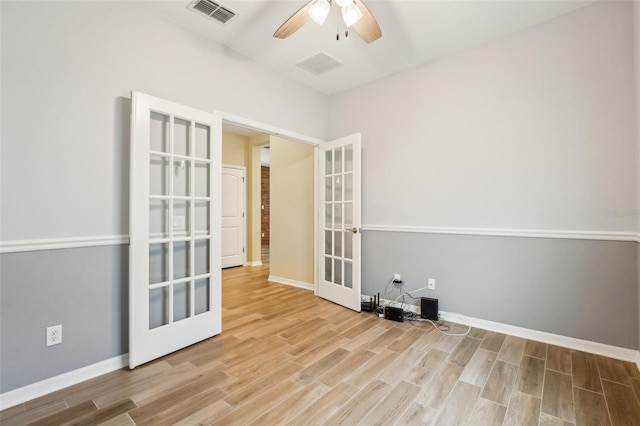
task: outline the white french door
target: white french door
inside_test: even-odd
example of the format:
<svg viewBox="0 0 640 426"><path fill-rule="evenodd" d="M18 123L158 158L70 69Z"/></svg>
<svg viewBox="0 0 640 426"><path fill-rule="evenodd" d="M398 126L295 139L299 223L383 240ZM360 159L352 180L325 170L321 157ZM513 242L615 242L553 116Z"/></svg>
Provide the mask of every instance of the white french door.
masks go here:
<svg viewBox="0 0 640 426"><path fill-rule="evenodd" d="M132 92L130 192L129 330L129 367L134 367L220 333L221 329L220 219L221 121L212 114L137 92Z"/></svg>
<svg viewBox="0 0 640 426"><path fill-rule="evenodd" d="M320 158L319 163L319 204L320 208L318 261L320 272L318 287L318 296L359 312L361 308L361 200L361 134L356 134L319 145Z"/></svg>
<svg viewBox="0 0 640 426"><path fill-rule="evenodd" d="M221 252L222 258L222 268L240 266L245 263L245 202L246 198L245 183L245 167L223 166L221 180L222 184L222 199L221 208L222 234L221 232L222 248Z"/></svg>

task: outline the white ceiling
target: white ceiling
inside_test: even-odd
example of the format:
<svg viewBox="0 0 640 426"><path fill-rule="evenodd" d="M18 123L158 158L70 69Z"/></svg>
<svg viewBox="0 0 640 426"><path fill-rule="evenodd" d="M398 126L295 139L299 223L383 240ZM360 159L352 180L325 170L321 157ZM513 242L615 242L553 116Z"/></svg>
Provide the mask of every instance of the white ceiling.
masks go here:
<svg viewBox="0 0 640 426"><path fill-rule="evenodd" d="M333 94L441 58L531 26L569 12L592 2L594 0L508 0L504 1L412 0L364 0L366 4L379 23L383 37L368 45L352 32L349 37L336 41L336 27L338 20L337 6L322 27L311 21L287 39L276 39L271 36L285 20L305 4L306 0L273 1L265 0L215 0L238 14L227 23L223 25L187 8L189 0L144 2L149 8L175 22L257 61L303 84L326 94ZM318 76L304 70L294 64L322 51L339 60L344 66Z"/></svg>

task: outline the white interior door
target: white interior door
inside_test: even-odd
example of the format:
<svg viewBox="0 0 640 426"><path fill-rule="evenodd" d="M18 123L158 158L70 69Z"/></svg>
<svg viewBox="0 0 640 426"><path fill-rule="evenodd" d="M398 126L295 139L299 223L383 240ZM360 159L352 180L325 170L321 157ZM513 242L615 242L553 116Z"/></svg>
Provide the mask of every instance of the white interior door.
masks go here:
<svg viewBox="0 0 640 426"><path fill-rule="evenodd" d="M319 198L320 214L318 235L319 239L318 261L320 272L318 287L318 296L357 311L361 311L361 236L360 232L361 218L361 134L356 134L320 145L319 184Z"/></svg>
<svg viewBox="0 0 640 426"><path fill-rule="evenodd" d="M131 368L215 335L221 332L220 213L221 121L212 114L197 110L137 92L132 92L130 192L129 362Z"/></svg>
<svg viewBox="0 0 640 426"><path fill-rule="evenodd" d="M222 181L222 201L221 210L222 232L221 236L222 242L222 255L221 264L222 268L238 266L245 264L245 202L246 196L245 185L245 168L224 166L222 170L221 183Z"/></svg>

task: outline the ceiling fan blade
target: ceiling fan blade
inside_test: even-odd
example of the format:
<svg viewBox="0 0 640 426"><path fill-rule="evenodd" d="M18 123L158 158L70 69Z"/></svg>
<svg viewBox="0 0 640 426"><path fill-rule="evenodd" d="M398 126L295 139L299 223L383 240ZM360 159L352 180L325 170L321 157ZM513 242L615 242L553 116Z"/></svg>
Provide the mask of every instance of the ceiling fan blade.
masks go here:
<svg viewBox="0 0 640 426"><path fill-rule="evenodd" d="M277 38L284 39L288 37L295 32L300 28L309 20L309 16L308 11L315 0L311 0L296 12L286 21L281 25L273 35L273 37Z"/></svg>
<svg viewBox="0 0 640 426"><path fill-rule="evenodd" d="M382 36L381 30L376 20L366 6L362 2L361 0L354 0L354 2L362 14L362 18L352 26L353 29L365 42L370 43L376 40Z"/></svg>

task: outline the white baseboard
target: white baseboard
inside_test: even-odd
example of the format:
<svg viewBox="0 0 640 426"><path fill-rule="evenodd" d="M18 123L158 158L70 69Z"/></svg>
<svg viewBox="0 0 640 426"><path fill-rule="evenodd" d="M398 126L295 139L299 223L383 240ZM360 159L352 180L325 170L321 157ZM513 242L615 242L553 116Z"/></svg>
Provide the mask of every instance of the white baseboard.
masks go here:
<svg viewBox="0 0 640 426"><path fill-rule="evenodd" d="M313 291L315 286L312 284L280 277L271 275L269 275L268 280L269 281L282 284L288 285Z"/></svg>
<svg viewBox="0 0 640 426"><path fill-rule="evenodd" d="M252 267L257 266L261 266L263 261L259 260L258 261L248 262L245 263L244 266L248 266Z"/></svg>
<svg viewBox="0 0 640 426"><path fill-rule="evenodd" d="M75 370L10 391L0 394L0 411L39 397L65 388L110 372L125 368L128 364L128 354L126 354L109 359Z"/></svg>
<svg viewBox="0 0 640 426"><path fill-rule="evenodd" d="M440 317L447 321L459 324L468 325L472 327L537 341L571 349L577 350L635 363L640 370L640 351L632 349L619 347L570 337L511 325L497 322L470 317L457 313L439 311ZM390 300L382 299L380 301L382 305L401 306L401 302L395 302ZM417 313L420 311L418 306L405 304L404 309Z"/></svg>

